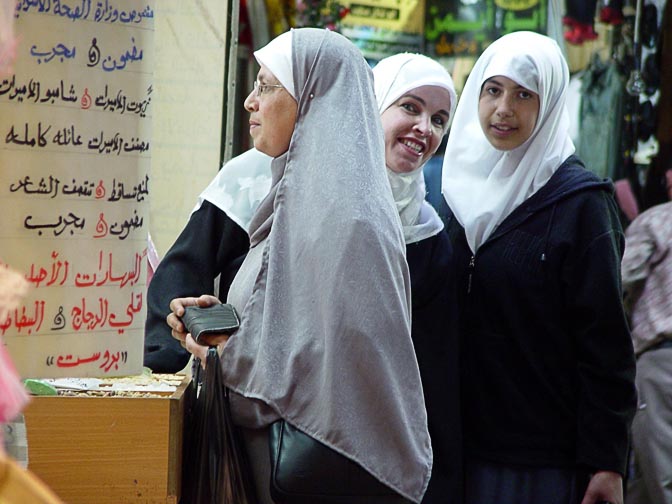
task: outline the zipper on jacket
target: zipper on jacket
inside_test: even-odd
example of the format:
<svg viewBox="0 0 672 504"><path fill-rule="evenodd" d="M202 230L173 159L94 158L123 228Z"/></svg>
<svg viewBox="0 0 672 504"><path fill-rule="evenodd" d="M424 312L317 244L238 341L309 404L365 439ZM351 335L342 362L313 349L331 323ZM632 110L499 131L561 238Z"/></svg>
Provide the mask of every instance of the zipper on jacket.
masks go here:
<svg viewBox="0 0 672 504"><path fill-rule="evenodd" d="M547 259L546 252L549 247L550 236L555 213L556 213L557 203L555 203L552 208L552 210L549 219L544 237L542 253L540 257L541 262L545 263Z"/></svg>
<svg viewBox="0 0 672 504"><path fill-rule="evenodd" d="M475 255L472 255L468 266L468 277L467 294L470 294L471 290L472 282L472 278L475 267Z"/></svg>

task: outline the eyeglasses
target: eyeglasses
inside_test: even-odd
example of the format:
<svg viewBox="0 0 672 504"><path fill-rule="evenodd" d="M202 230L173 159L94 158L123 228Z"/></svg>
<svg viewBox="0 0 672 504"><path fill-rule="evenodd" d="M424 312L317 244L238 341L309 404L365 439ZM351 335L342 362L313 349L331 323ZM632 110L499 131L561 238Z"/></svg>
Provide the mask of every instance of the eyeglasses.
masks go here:
<svg viewBox="0 0 672 504"><path fill-rule="evenodd" d="M277 84L276 85L262 84L257 80L255 80L253 84L253 86L256 96L258 97L266 93L267 93L270 88L284 88L284 86Z"/></svg>

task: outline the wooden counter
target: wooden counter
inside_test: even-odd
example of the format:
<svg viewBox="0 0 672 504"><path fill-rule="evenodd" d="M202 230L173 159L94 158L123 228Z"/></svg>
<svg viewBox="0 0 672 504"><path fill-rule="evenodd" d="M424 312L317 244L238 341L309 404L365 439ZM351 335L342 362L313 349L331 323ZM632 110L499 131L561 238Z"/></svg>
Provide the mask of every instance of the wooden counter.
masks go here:
<svg viewBox="0 0 672 504"><path fill-rule="evenodd" d="M149 397L124 397L54 396L34 397L24 413L28 440L29 469L39 477L67 504L178 504L181 492L182 446L185 391L189 381L185 378L174 393Z"/></svg>

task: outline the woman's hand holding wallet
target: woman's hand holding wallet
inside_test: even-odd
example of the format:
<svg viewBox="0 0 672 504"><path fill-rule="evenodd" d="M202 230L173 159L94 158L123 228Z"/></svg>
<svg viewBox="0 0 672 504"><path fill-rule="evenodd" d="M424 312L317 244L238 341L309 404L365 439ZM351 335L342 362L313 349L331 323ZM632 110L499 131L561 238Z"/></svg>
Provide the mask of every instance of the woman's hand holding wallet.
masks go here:
<svg viewBox="0 0 672 504"><path fill-rule="evenodd" d="M170 303L171 313L167 318L167 323L171 328L173 337L179 340L182 345L191 353L205 363L208 346L217 346L226 342L231 334L236 331L239 325L239 318L232 305L221 303L215 296L203 295L197 298L176 298Z"/></svg>
<svg viewBox="0 0 672 504"><path fill-rule="evenodd" d="M188 331L182 320L186 307L200 307L204 308L209 306L221 304L219 299L211 295L202 295L199 297L191 297L175 298L171 301L169 306L171 311L166 318L166 322L171 329L172 336L179 341L184 348L185 342Z"/></svg>
<svg viewBox="0 0 672 504"><path fill-rule="evenodd" d="M228 337L239 328L239 321L238 316L233 306L229 304L215 304L207 307L195 306L186 306L181 319L187 331L197 343L207 346L214 346L218 344L223 336L228 340Z"/></svg>

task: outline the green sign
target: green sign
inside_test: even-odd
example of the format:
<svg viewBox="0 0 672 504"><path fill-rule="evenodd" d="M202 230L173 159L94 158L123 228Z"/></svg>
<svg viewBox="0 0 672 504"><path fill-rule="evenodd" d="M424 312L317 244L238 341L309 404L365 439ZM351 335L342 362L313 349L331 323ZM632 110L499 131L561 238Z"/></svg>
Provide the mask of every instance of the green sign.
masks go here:
<svg viewBox="0 0 672 504"><path fill-rule="evenodd" d="M429 55L441 57L462 56L477 56L493 41L506 33L525 30L546 33L547 21L547 3L535 0L427 0L425 29L426 51Z"/></svg>

